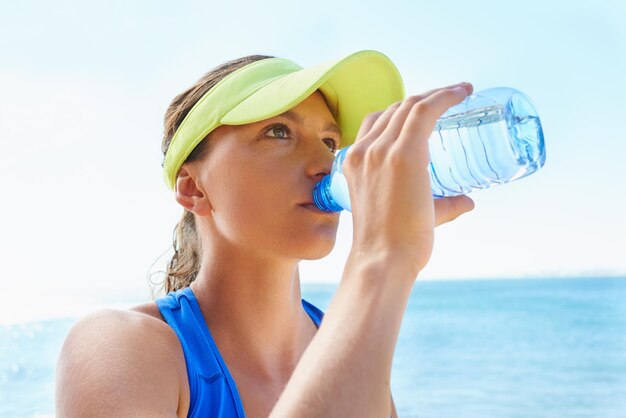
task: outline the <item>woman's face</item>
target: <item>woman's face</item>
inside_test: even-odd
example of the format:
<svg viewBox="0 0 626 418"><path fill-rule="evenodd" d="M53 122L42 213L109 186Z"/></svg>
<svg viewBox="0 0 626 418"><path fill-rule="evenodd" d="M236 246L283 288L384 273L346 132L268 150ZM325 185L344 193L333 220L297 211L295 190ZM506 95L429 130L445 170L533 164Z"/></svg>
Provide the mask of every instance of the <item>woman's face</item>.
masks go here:
<svg viewBox="0 0 626 418"><path fill-rule="evenodd" d="M317 91L298 106L278 116L258 122L239 126L220 126L211 134L209 151L204 159L198 161L198 177L212 208L212 221L220 239L224 239L240 248L260 254L275 255L298 259L318 259L328 254L334 246L340 213L325 213L306 205L312 203L312 192L317 182L330 171L334 158L334 151L340 146L341 135L321 93Z"/></svg>

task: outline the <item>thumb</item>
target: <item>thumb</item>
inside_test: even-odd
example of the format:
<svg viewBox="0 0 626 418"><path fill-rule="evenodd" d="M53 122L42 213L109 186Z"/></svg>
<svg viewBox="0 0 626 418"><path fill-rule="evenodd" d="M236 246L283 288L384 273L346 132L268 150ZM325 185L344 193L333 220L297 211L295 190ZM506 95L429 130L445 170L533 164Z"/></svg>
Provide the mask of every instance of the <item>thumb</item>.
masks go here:
<svg viewBox="0 0 626 418"><path fill-rule="evenodd" d="M466 195L458 195L460 196L446 197L434 200L435 212L435 225L437 226L452 221L461 215L474 209L474 201Z"/></svg>

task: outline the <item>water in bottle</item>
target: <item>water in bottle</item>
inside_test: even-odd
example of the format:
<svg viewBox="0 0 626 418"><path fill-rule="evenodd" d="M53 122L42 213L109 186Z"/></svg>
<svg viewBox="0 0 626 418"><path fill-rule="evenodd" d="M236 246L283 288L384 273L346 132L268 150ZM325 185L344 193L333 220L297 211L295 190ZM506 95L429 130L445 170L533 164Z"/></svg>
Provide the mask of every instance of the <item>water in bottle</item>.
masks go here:
<svg viewBox="0 0 626 418"><path fill-rule="evenodd" d="M429 141L431 190L435 198L465 194L477 189L483 189L510 182L535 172L545 164L545 149L543 133L540 120L530 100L523 93L511 88L502 87L485 90L469 96L461 103L452 107L438 119ZM349 146L338 152L330 174L324 177L316 186L313 200L320 209L328 211L351 210L348 188L341 167Z"/></svg>

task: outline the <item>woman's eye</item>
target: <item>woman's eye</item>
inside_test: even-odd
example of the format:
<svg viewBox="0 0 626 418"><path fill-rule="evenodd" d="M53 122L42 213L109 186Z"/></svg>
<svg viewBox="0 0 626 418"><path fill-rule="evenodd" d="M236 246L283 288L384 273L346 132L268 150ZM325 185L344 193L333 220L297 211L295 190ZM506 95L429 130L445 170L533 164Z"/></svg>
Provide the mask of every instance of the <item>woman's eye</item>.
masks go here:
<svg viewBox="0 0 626 418"><path fill-rule="evenodd" d="M325 138L324 141L328 146L331 152L335 153L338 150L337 141L332 138Z"/></svg>
<svg viewBox="0 0 626 418"><path fill-rule="evenodd" d="M282 124L277 124L272 126L267 130L266 134L273 138L280 139L287 139L291 133L289 129L286 125ZM335 153L338 149L338 141L333 138L324 138L323 142L327 145L331 152Z"/></svg>
<svg viewBox="0 0 626 418"><path fill-rule="evenodd" d="M280 139L284 139L289 135L289 131L287 127L284 125L275 125L268 130L268 133L271 133L275 138Z"/></svg>

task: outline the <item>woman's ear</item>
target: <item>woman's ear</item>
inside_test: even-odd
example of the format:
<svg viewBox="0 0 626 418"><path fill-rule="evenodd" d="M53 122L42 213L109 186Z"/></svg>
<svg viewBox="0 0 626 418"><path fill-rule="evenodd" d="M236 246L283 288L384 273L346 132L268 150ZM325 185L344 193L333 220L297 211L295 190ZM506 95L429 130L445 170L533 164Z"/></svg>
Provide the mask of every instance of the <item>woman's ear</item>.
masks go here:
<svg viewBox="0 0 626 418"><path fill-rule="evenodd" d="M183 165L179 171L176 179L175 190L176 201L189 211L200 216L205 216L211 213L211 205L205 192L199 185L195 176Z"/></svg>

